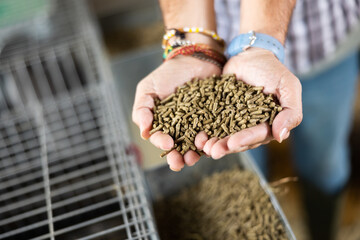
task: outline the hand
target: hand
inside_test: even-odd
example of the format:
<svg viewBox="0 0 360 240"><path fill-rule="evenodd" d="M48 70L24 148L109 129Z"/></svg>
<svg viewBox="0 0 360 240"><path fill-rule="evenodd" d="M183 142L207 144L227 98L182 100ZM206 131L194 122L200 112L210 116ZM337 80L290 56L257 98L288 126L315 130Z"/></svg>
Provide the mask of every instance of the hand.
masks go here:
<svg viewBox="0 0 360 240"><path fill-rule="evenodd" d="M224 67L223 74L235 73L238 78L249 84L257 86L264 86L264 92L267 94L272 93L277 97L283 109L275 118L271 129L267 123L263 123L258 125L241 131L220 140L216 138L212 138L197 145L197 148L201 149L208 155L215 159L218 159L229 153L240 152L255 148L263 144L266 144L275 138L280 143L289 136L290 130L299 125L302 120L301 85L299 80L282 64L278 60L270 51L257 48L252 48L231 58Z"/></svg>
<svg viewBox="0 0 360 240"><path fill-rule="evenodd" d="M145 139L150 138L151 143L157 147L164 150L170 150L174 145L174 141L170 135L157 132L150 136L149 132L152 128L153 114L151 110L154 106L154 98L157 97L162 99L175 92L177 87L196 77L207 77L215 74L219 75L221 72L220 68L210 63L188 56L179 56L164 63L142 80L141 80L137 86L132 115L133 121L139 126L141 136ZM167 156L167 161L171 169L175 171L179 171L183 168L185 163L190 166L194 165L199 160L200 156L195 151L189 151L183 156L175 150L172 150ZM207 135L203 132L195 138L195 143L201 145L207 140Z"/></svg>

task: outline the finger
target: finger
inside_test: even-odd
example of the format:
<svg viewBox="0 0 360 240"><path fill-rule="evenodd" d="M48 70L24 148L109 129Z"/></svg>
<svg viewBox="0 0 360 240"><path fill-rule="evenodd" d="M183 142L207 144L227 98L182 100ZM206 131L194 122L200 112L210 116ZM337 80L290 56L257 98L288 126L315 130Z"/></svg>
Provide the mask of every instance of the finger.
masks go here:
<svg viewBox="0 0 360 240"><path fill-rule="evenodd" d="M172 171L176 171L177 172L181 170L184 166L184 161L182 156L178 151L174 150L167 155L167 162L169 166L169 167Z"/></svg>
<svg viewBox="0 0 360 240"><path fill-rule="evenodd" d="M202 131L196 135L195 140L195 145L197 149L202 150L203 150L204 146L206 143L208 139L208 135L203 131Z"/></svg>
<svg viewBox="0 0 360 240"><path fill-rule="evenodd" d="M159 131L160 132L155 132L155 133L151 135L150 140L151 143L157 147L163 150L170 150L174 145L174 141L170 135L166 134L163 133Z"/></svg>
<svg viewBox="0 0 360 240"><path fill-rule="evenodd" d="M278 91L277 96L281 105L283 109L275 118L272 127L272 132L275 139L279 142L281 142L289 136L291 130L300 124L302 120L302 106L301 93L302 89L300 81L289 71L282 75L281 82L281 86Z"/></svg>
<svg viewBox="0 0 360 240"><path fill-rule="evenodd" d="M256 144L249 146L247 150L254 149L266 143L259 143L257 144Z"/></svg>
<svg viewBox="0 0 360 240"><path fill-rule="evenodd" d="M211 149L214 144L218 141L218 138L214 137L212 138L205 143L203 150L207 155L211 155Z"/></svg>
<svg viewBox="0 0 360 240"><path fill-rule="evenodd" d="M137 87L134 103L133 108L132 117L133 121L140 129L141 136L146 139L150 137L149 130L150 132L152 122L153 120L153 114L151 110L154 106L154 102L153 98L149 95L148 95L144 89L143 84L140 82Z"/></svg>
<svg viewBox="0 0 360 240"><path fill-rule="evenodd" d="M186 152L184 156L184 161L188 166L192 166L197 162L199 161L200 157L197 153L191 150L187 152Z"/></svg>
<svg viewBox="0 0 360 240"><path fill-rule="evenodd" d="M271 131L269 125L265 123L260 124L253 127L242 130L236 133L231 136L230 137L227 143L229 151L233 152L237 152L244 151L248 146L263 142L268 140L271 139Z"/></svg>
<svg viewBox="0 0 360 240"><path fill-rule="evenodd" d="M263 142L257 143L253 145L247 146L238 150L239 151L231 151L228 153L233 153L242 152L252 149L256 148L262 145L264 145L270 143L273 138L271 137L269 137L268 140L267 140Z"/></svg>
<svg viewBox="0 0 360 240"><path fill-rule="evenodd" d="M275 118L272 127L272 132L275 139L280 143L284 140L288 138L290 134L290 130L294 128L299 125L302 120L302 114L295 110L289 109L283 109Z"/></svg>
<svg viewBox="0 0 360 240"><path fill-rule="evenodd" d="M229 150L227 144L228 140L230 137L228 136L218 141L212 146L211 151L211 155L213 159L219 159L221 158L228 153L229 153Z"/></svg>
<svg viewBox="0 0 360 240"><path fill-rule="evenodd" d="M140 129L140 134L143 139L147 139L150 137L150 133L149 133L152 127L153 118L153 114L150 109L146 108L142 108L133 112L133 121L137 124Z"/></svg>

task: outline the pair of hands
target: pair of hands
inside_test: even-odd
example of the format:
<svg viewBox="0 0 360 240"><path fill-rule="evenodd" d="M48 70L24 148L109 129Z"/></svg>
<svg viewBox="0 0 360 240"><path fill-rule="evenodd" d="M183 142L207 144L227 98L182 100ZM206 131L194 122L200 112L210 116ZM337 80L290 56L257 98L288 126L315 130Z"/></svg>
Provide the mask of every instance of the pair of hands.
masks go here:
<svg viewBox="0 0 360 240"><path fill-rule="evenodd" d="M283 109L276 117L271 128L265 123L243 130L220 140L216 138L209 139L205 132L200 132L195 139L195 144L198 149L202 150L209 156L215 159L218 159L229 153L240 152L255 148L263 144L266 144L275 139L280 142L289 137L290 130L299 125L302 120L301 87L300 81L282 64L278 60L272 52L266 50L254 48L250 49L231 58L229 60L224 67L222 73L220 68L210 63L188 56L179 56L169 61L165 62L141 81L137 86L132 116L134 122L139 126L141 136L145 139L150 138L151 143L163 150L168 150L172 148L174 144L173 139L167 134L160 132L156 132L150 136L149 132L152 128L153 116L152 109L154 106L154 96L163 99L175 91L177 87L182 85L197 76L201 78L220 74L235 73L237 78L242 80L247 83L256 86L264 86L264 92L268 94L271 93L277 97ZM174 171L180 171L185 165L192 166L199 160L200 156L195 151L189 151L183 156L174 149L167 156L167 161L170 167Z"/></svg>

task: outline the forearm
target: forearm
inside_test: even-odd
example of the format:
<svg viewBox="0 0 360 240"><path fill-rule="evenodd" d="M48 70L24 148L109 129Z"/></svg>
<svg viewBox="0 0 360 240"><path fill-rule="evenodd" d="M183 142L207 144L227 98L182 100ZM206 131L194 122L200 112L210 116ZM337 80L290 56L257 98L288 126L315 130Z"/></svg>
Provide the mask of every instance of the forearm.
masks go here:
<svg viewBox="0 0 360 240"><path fill-rule="evenodd" d="M214 6L213 0L159 0L161 9L162 10L165 26L167 29L171 28L175 28L195 26L203 27L207 29L215 31L216 29Z"/></svg>
<svg viewBox="0 0 360 240"><path fill-rule="evenodd" d="M296 0L242 0L241 4L240 25L240 33L246 33L252 30L256 32L267 34L272 36L279 40L283 44L285 43L286 35L288 27L291 17L293 9L295 6Z"/></svg>
<svg viewBox="0 0 360 240"><path fill-rule="evenodd" d="M201 27L208 30L216 31L216 24L215 15L214 4L213 0L159 0L163 16L165 27L166 29L188 27ZM215 41L208 37L198 34L187 34L186 39L199 43L204 43L209 45L216 49L219 49Z"/></svg>

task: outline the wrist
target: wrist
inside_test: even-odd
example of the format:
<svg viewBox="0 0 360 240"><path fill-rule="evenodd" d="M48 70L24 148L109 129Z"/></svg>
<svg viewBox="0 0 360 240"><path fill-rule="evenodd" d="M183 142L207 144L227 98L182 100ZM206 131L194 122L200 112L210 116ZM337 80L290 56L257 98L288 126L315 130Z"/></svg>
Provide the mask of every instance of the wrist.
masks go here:
<svg viewBox="0 0 360 240"><path fill-rule="evenodd" d="M285 58L284 48L280 41L270 35L251 31L245 34L241 34L234 38L230 43L227 49L227 54L231 57L239 54L240 53L248 51L254 49L252 48L257 48L265 50L272 53L277 57L280 62L284 63L284 56Z"/></svg>
<svg viewBox="0 0 360 240"><path fill-rule="evenodd" d="M249 32L251 30L260 33L266 34L271 36L277 39L280 43L284 45L289 22L294 8L297 0L241 0L240 27L240 34Z"/></svg>
<svg viewBox="0 0 360 240"><path fill-rule="evenodd" d="M192 56L184 55L180 55L168 61L163 62L163 64L168 64L173 65L171 64L182 66L185 64L190 67L196 69L196 71L200 70L201 69L205 69L210 73L219 73L222 71L222 67L220 67L212 63L196 58Z"/></svg>
<svg viewBox="0 0 360 240"><path fill-rule="evenodd" d="M266 49L256 47L252 47L247 50L239 53L235 56L252 56L252 57L256 55L257 56L265 56L270 57L268 56L275 57L276 59L276 55L272 52Z"/></svg>

